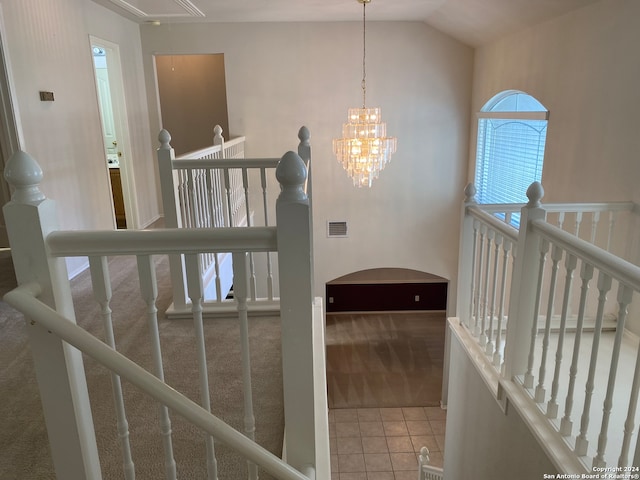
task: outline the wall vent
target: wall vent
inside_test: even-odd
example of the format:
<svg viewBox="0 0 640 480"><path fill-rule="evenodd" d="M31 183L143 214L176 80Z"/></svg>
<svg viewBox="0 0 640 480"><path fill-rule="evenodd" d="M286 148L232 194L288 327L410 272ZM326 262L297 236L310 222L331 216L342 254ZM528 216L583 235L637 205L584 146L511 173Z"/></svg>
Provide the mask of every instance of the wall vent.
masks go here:
<svg viewBox="0 0 640 480"><path fill-rule="evenodd" d="M347 237L347 221L327 221L327 237Z"/></svg>

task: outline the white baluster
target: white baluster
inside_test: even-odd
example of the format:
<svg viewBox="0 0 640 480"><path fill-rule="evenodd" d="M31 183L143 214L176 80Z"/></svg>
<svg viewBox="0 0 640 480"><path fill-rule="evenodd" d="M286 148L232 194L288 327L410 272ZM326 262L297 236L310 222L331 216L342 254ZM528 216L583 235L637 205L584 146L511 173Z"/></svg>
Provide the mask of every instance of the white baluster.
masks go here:
<svg viewBox="0 0 640 480"><path fill-rule="evenodd" d="M269 226L268 209L267 196L267 192L266 169L263 167L260 168L261 184L263 200L264 224L265 226ZM266 252L267 260L267 297L269 300L273 300L273 280L272 267L271 252Z"/></svg>
<svg viewBox="0 0 640 480"><path fill-rule="evenodd" d="M565 212L563 211L559 213L558 218L558 228L563 229L564 222L565 216Z"/></svg>
<svg viewBox="0 0 640 480"><path fill-rule="evenodd" d="M469 302L469 313L467 317L467 328L473 333L474 329L472 328L471 321L477 319L477 312L478 304L476 298L477 285L476 278L476 269L478 253L478 239L480 227L480 222L477 220L473 220L473 243L471 255L471 269L470 276L471 282Z"/></svg>
<svg viewBox="0 0 640 480"><path fill-rule="evenodd" d="M530 341L528 353L527 368L524 377L524 384L525 388L532 388L534 382L533 371L533 367L535 360L535 345L538 334L538 323L540 300L544 275L544 267L549 246L549 242L543 238L540 243L539 256L538 279L537 279L535 299L533 314L531 320L531 326Z"/></svg>
<svg viewBox="0 0 640 480"><path fill-rule="evenodd" d="M199 370L200 393L201 399L201 406L209 412L211 412L211 405L209 389L208 371L204 333L203 318L203 296L202 273L200 269L200 262L197 254L185 254L185 265L187 277L187 291L191 302L196 344L196 352ZM205 435L206 446L207 468L208 480L217 480L217 461L215 455L213 436Z"/></svg>
<svg viewBox="0 0 640 480"><path fill-rule="evenodd" d="M137 255L137 262L141 295L147 306L147 317L151 340L153 364L156 377L164 382L164 375L159 333L156 302L157 298L157 285L155 267L152 257L147 255ZM176 480L176 465L173 454L171 423L168 408L163 405L159 405L159 411L162 437L165 456L164 463L166 478Z"/></svg>
<svg viewBox="0 0 640 480"><path fill-rule="evenodd" d="M582 282L575 336L572 358L569 374L569 384L565 404L565 412L560 424L560 433L564 436L569 436L572 432L573 424L571 417L576 376L578 369L579 353L585 313L587 296L590 282L593 277L594 269L592 265L588 264L583 261L581 267L580 275Z"/></svg>
<svg viewBox="0 0 640 480"><path fill-rule="evenodd" d="M197 208L196 204L195 189L193 173L192 169L186 170L187 180L187 191L189 210L189 228L198 228Z"/></svg>
<svg viewBox="0 0 640 480"><path fill-rule="evenodd" d="M230 169L226 167L223 170L224 183L225 187L226 200L228 221L227 226L231 227L236 226L234 213L233 210L232 189Z"/></svg>
<svg viewBox="0 0 640 480"><path fill-rule="evenodd" d="M556 289L558 267L563 255L563 250L554 244L551 255L552 261L551 273L549 287L549 295L545 322L545 326L542 343L542 350L539 371L539 380L535 392L535 402L540 403L545 401L546 391L544 385L546 374L546 366L548 351L551 326L551 321L553 314Z"/></svg>
<svg viewBox="0 0 640 480"><path fill-rule="evenodd" d="M255 419L253 405L249 335L247 302L248 292L247 285L249 277L247 267L247 253L233 253L234 287L234 297L236 301L238 313L240 330L240 341L242 361L243 388L244 408L244 421L245 435L250 439L255 440ZM257 467L253 462L248 462L249 479L254 480L258 478Z"/></svg>
<svg viewBox="0 0 640 480"><path fill-rule="evenodd" d="M492 357L494 352L493 333L493 325L496 314L495 308L497 292L498 268L500 246L502 243L502 235L496 234L494 242L495 250L493 257L493 276L491 300L489 311L489 323L487 339L488 339L485 350L486 354Z"/></svg>
<svg viewBox="0 0 640 480"><path fill-rule="evenodd" d="M219 254L215 252L214 257L215 283L216 295L216 302L221 302L225 299L222 297L222 291L220 271Z"/></svg>
<svg viewBox="0 0 640 480"><path fill-rule="evenodd" d="M609 227L607 241L606 245L606 249L608 252L611 251L611 246L612 246L615 224L616 222L617 212L613 211L609 211Z"/></svg>
<svg viewBox="0 0 640 480"><path fill-rule="evenodd" d="M568 313L571 291L573 276L577 263L577 258L571 254L567 254L565 261L565 266L566 272L562 310L556 350L554 376L552 382L551 396L547 404L547 417L552 419L557 417L558 406L557 399L559 384L560 371L563 355L564 338L566 329L566 322Z"/></svg>
<svg viewBox="0 0 640 480"><path fill-rule="evenodd" d="M619 284L617 299L618 303L618 317L610 368L606 394L603 406L603 415L601 427L598 439L598 443L597 454L593 461L593 467L602 467L606 466L604 455L606 447L609 423L611 411L613 404L613 396L615 388L615 383L619 361L621 344L624 333L626 319L628 311L628 306L631 302L633 291L628 285Z"/></svg>
<svg viewBox="0 0 640 480"><path fill-rule="evenodd" d="M506 288L509 254L511 247L511 241L505 238L503 242L503 248L502 271L500 293L499 308L497 325L496 346L494 351L493 362L494 365L500 372L502 364L502 329L505 312L505 306Z"/></svg>
<svg viewBox="0 0 640 480"><path fill-rule="evenodd" d="M576 212L575 226L574 235L579 238L579 234L583 216L583 212Z"/></svg>
<svg viewBox="0 0 640 480"><path fill-rule="evenodd" d="M107 262L107 257L89 257L90 268L94 297L100 306L105 334L105 343L115 350L116 347L112 321L112 311L110 307L112 292ZM111 377L116 416L118 436L120 440L123 458L123 467L126 480L135 480L135 467L132 458L129 436L129 428L124 403L121 381L120 377L112 372Z"/></svg>
<svg viewBox="0 0 640 480"><path fill-rule="evenodd" d="M479 343L481 347L485 346L487 341L486 328L486 321L488 313L489 303L489 285L491 250L491 245L495 237L495 232L487 226L487 242L485 256L485 266L483 286L483 309L481 321L480 334Z"/></svg>
<svg viewBox="0 0 640 480"><path fill-rule="evenodd" d="M596 211L592 213L592 219L591 232L590 243L594 245L596 245L597 228L599 223L600 215L600 211Z"/></svg>
<svg viewBox="0 0 640 480"><path fill-rule="evenodd" d="M484 270L483 265L483 253L486 230L486 226L481 224L479 229L480 233L480 239L477 257L478 262L477 283L477 292L475 306L475 319L474 328L472 332L473 336L479 336L481 329L481 322L480 318L483 307L482 302L482 295L483 289L482 278Z"/></svg>
<svg viewBox="0 0 640 480"><path fill-rule="evenodd" d="M633 433L640 388L640 348L638 348L637 352L633 379L632 384L627 416L624 425L624 432L621 453L618 462L618 467L624 467L628 466L628 458L631 439ZM633 464L633 465L637 466L637 454Z"/></svg>
<svg viewBox="0 0 640 480"><path fill-rule="evenodd" d="M610 276L600 271L598 278L597 287L599 292L595 326L593 336L588 376L585 386L585 400L581 420L580 433L576 439L575 446L575 451L578 456L583 456L587 454L589 442L586 436L589 424L591 404L593 393L595 386L594 380L602 328L604 312L607 294L611 288L612 280Z"/></svg>
<svg viewBox="0 0 640 480"><path fill-rule="evenodd" d="M249 198L249 192L248 169L243 167L242 170L242 184L244 195L245 212L247 220L247 226L252 226ZM249 252L250 289L250 298L255 301L257 296L256 278L253 252Z"/></svg>

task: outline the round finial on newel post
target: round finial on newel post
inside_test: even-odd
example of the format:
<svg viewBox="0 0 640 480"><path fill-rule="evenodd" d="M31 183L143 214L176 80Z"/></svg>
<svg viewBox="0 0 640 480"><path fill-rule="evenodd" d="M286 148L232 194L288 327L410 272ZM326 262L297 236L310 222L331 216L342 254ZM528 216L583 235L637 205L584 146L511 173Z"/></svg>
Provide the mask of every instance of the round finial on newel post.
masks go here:
<svg viewBox="0 0 640 480"><path fill-rule="evenodd" d="M171 136L169 132L165 129L162 129L158 135L158 139L160 143L160 145L159 149L162 150L167 150L171 149L170 140L171 142Z"/></svg>
<svg viewBox="0 0 640 480"><path fill-rule="evenodd" d="M464 202L467 203L477 203L475 197L475 196L477 192L475 185L472 183L468 183L464 190L465 197Z"/></svg>
<svg viewBox="0 0 640 480"><path fill-rule="evenodd" d="M298 134L298 138L299 138L301 144L306 146L310 144L310 134L309 130L306 126L302 126L299 130Z"/></svg>
<svg viewBox="0 0 640 480"><path fill-rule="evenodd" d="M301 157L296 153L292 151L288 151L280 160L276 168L276 178L281 185L282 191L279 198L291 201L300 200L304 200L307 198L303 188L307 177L307 170Z"/></svg>
<svg viewBox="0 0 640 480"><path fill-rule="evenodd" d="M528 188L526 192L526 195L529 200L527 207L540 207L541 203L540 202L544 195L544 190L541 183L535 180Z"/></svg>
<svg viewBox="0 0 640 480"><path fill-rule="evenodd" d="M30 155L23 151L16 151L10 158L5 167L4 174L5 179L14 189L11 199L12 202L24 204L37 204L46 198L39 188L43 175L42 169L36 161Z"/></svg>
<svg viewBox="0 0 640 480"><path fill-rule="evenodd" d="M214 136L219 137L223 136L222 135L223 130L221 126L219 125L215 125L213 130L214 132Z"/></svg>

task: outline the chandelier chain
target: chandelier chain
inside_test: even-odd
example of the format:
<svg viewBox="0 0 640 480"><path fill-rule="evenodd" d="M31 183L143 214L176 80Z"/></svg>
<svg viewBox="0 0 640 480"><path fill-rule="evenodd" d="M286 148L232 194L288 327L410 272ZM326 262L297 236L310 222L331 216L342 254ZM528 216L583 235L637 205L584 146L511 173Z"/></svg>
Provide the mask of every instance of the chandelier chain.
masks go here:
<svg viewBox="0 0 640 480"><path fill-rule="evenodd" d="M362 71L363 73L361 87L362 85L363 97L363 108L367 107L366 106L366 4L366 0L363 4L363 54Z"/></svg>

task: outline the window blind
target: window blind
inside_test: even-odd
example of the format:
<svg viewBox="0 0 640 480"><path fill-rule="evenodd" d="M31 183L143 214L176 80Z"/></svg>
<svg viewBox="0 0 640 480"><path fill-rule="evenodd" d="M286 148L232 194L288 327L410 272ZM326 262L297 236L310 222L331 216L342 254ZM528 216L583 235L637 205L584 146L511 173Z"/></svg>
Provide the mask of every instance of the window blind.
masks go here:
<svg viewBox="0 0 640 480"><path fill-rule="evenodd" d="M527 201L526 190L533 181L541 181L543 165L547 126L547 120L536 120L501 118L479 118L478 125L477 158L475 183L477 191L476 199L480 203L522 203Z"/></svg>

